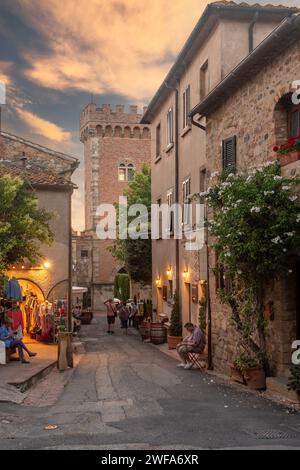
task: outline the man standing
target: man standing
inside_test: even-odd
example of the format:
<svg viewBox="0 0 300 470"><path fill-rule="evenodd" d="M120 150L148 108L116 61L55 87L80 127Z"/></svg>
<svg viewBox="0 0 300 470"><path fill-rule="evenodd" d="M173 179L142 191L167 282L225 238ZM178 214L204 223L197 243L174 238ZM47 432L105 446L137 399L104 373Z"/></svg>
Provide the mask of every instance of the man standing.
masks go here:
<svg viewBox="0 0 300 470"><path fill-rule="evenodd" d="M108 299L104 304L106 305L107 311L107 320L108 328L107 333L110 334L114 334L114 329L115 319L117 315L117 309L115 304L112 299Z"/></svg>
<svg viewBox="0 0 300 470"><path fill-rule="evenodd" d="M184 326L189 333L190 333L182 342L177 345L177 351L179 355L182 360L182 363L178 364L178 367L182 367L187 370L192 368L193 364L189 360L188 354L191 352L195 352L202 353L205 347L206 342L205 335L200 328L193 324L189 322Z"/></svg>

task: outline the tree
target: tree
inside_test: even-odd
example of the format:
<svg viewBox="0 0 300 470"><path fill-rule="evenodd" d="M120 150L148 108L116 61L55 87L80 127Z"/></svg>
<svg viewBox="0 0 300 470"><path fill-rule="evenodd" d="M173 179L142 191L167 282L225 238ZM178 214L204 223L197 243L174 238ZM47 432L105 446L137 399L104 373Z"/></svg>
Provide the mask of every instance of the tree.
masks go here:
<svg viewBox="0 0 300 470"><path fill-rule="evenodd" d="M114 296L119 299L125 301L129 300L130 292L130 283L128 274L122 273L118 273L115 278L114 287Z"/></svg>
<svg viewBox="0 0 300 470"><path fill-rule="evenodd" d="M170 336L180 337L182 334L182 325L180 311L179 300L179 296L177 291L175 291L174 296L174 300L170 321L170 326L168 330L169 337Z"/></svg>
<svg viewBox="0 0 300 470"><path fill-rule="evenodd" d="M223 174L214 186L208 189L205 195L213 212L209 227L214 240L214 246L219 258L219 264L230 282L231 288L220 291L220 299L231 307L233 321L240 336L243 349L251 356L255 357L260 364L267 365L266 344L266 322L264 316L264 291L266 284L284 273L289 274L289 254L300 247L300 205L295 191L300 179L296 177L282 177L279 165L273 163L254 169L251 173L237 174Z"/></svg>
<svg viewBox="0 0 300 470"><path fill-rule="evenodd" d="M2 273L12 265L16 263L21 263L26 259L33 263L42 255L40 248L40 244L45 244L50 245L53 240L53 234L48 224L54 215L42 209L38 208L38 202L36 196L32 190L28 189L24 181L19 178L6 175L0 178L0 273Z"/></svg>
<svg viewBox="0 0 300 470"><path fill-rule="evenodd" d="M148 239L131 239L129 236L126 240L117 239L108 249L116 259L123 264L132 281L146 283L151 281L152 273L151 237L150 234L150 215L148 215L148 220L140 222L140 231L147 230L148 235ZM129 183L129 187L123 194L127 197L128 207L137 204L142 204L147 208L148 214L151 214L151 177L150 168L145 164L140 172L136 173L133 181ZM134 218L128 216L128 227ZM119 209L116 204L117 212L119 216Z"/></svg>

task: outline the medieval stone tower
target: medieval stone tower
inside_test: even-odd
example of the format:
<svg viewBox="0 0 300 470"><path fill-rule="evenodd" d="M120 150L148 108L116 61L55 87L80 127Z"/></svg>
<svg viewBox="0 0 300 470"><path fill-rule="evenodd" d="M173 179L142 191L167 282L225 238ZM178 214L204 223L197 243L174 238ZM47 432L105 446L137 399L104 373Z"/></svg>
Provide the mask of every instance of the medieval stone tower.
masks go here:
<svg viewBox="0 0 300 470"><path fill-rule="evenodd" d="M91 245L89 252L83 250L84 254L92 265L92 291L93 309L98 310L103 309L103 301L113 294L114 275L121 269L107 249L111 245L111 241L98 240L95 231L97 222L96 211L99 204L106 203L115 204L123 193L134 176L134 172L139 171L145 162L150 165L151 140L149 126L139 125L142 115L138 113L138 106L130 106L127 113L123 105L117 105L114 111L109 105L103 105L98 109L94 103L90 103L81 111L80 126L80 138L84 145L85 181L85 231L82 235L85 240L85 248L88 237Z"/></svg>

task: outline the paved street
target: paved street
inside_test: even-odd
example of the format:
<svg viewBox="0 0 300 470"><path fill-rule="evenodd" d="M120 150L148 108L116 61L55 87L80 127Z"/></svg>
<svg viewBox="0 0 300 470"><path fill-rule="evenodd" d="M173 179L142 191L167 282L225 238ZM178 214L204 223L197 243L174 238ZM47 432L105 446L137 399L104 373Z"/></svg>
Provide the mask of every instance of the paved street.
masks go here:
<svg viewBox="0 0 300 470"><path fill-rule="evenodd" d="M77 360L77 368L62 374L55 370L32 389L22 405L0 403L0 449L178 449L225 448L281 448L300 447L300 416L257 396L223 385L210 375L196 371L186 371L176 368L176 362L152 345L142 343L140 337L133 332L126 335L118 328L114 336L106 335L105 318L98 317L94 325L83 327L81 337L86 350ZM52 425L52 429L45 428Z"/></svg>

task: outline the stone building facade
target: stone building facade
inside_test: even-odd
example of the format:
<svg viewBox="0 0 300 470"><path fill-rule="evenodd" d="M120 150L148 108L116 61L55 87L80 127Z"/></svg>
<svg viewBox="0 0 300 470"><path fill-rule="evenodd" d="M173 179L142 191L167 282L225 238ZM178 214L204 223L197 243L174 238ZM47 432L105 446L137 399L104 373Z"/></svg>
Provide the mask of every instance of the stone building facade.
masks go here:
<svg viewBox="0 0 300 470"><path fill-rule="evenodd" d="M293 83L300 78L300 14L295 14L283 22L242 62L234 70L231 76L226 78L208 97L198 104L192 112L194 116L204 116L206 120L206 145L207 165L210 173L223 170L222 145L227 139L234 138L236 143L235 151L237 172L277 159L277 155L273 151L273 146L282 144L292 137L289 126L292 109L292 94L295 90ZM267 344L272 375L284 379L288 376L291 364L292 342L300 338L300 305L299 301L300 263L300 256L294 255L290 261L292 273L287 277L282 277L266 287L265 304L272 303L274 310L274 318L268 322ZM230 364L236 351L237 338L230 322L230 311L217 301L217 284L215 276L211 275L212 323L212 332L214 364L217 369L228 372ZM289 161L288 155L281 162L283 175L294 175L300 172L300 161ZM211 253L210 266L216 266L215 254ZM300 133L300 119L297 129Z"/></svg>
<svg viewBox="0 0 300 470"><path fill-rule="evenodd" d="M152 182L152 203L169 204L177 202L181 204L189 202L189 196L205 189L209 175L211 155L207 155L206 136L203 130L191 125L188 112L210 93L250 52L262 42L283 19L291 14L291 9L281 7L240 4L220 1L208 6L190 36L169 73L150 103L141 123L151 124L152 139L151 152ZM157 311L158 316L170 316L172 308L172 300L175 289L179 290L183 322L190 321L198 324L199 300L203 297L208 279L207 268L206 247L195 251L187 251L188 245L184 239L177 242L171 235L169 240L158 239L153 241L152 249L153 271L153 304ZM196 122L205 126L205 118Z"/></svg>
<svg viewBox="0 0 300 470"><path fill-rule="evenodd" d="M138 106L130 106L128 113L123 105L117 105L114 111L108 104L98 108L95 103L91 103L82 110L80 121L80 138L84 145L85 173L85 231L82 235L85 240L87 236L91 237L90 262L92 266L92 299L94 311L103 308L103 301L112 296L115 275L124 267L117 263L108 249L112 242L111 240L98 240L96 234L96 227L99 220L96 214L99 204L115 204L128 186L128 182L132 180L134 172L141 170L143 164L150 164L150 151L151 139L149 126L140 124L142 115L138 113Z"/></svg>
<svg viewBox="0 0 300 470"><path fill-rule="evenodd" d="M5 145L1 145L2 152L9 147L10 152L0 153L0 176L7 175L24 179L37 198L39 207L53 213L54 217L50 222L50 226L55 238L51 246L43 245L40 249L43 257L34 264L26 260L20 265L11 266L8 276L17 278L24 291L29 290L35 293L40 301L48 300L52 302L58 299L68 300L71 240L71 198L75 186L71 181L70 177L79 162L74 158L62 154L55 160L55 152L38 146L40 150L40 161L36 164L33 144L29 142L27 147L25 140L14 136L12 146L5 146L9 140L6 136ZM21 140L22 148L21 161L18 147L13 145ZM51 171L47 164L47 156L51 162ZM3 143L2 135L0 135L0 144ZM62 175L57 170L62 170Z"/></svg>

